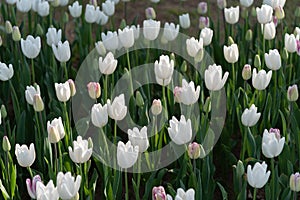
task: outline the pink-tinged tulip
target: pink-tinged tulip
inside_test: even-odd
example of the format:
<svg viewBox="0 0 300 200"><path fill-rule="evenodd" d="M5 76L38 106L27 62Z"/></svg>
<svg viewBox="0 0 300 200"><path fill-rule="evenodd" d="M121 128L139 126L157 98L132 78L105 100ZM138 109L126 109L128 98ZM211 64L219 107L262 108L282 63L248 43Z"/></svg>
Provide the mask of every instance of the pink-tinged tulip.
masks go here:
<svg viewBox="0 0 300 200"><path fill-rule="evenodd" d="M88 90L88 91L90 98L95 99L99 98L101 94L101 87L99 83L97 82L90 82L90 84L89 82L87 86Z"/></svg>
<svg viewBox="0 0 300 200"><path fill-rule="evenodd" d="M156 116L160 114L162 111L162 106L161 101L160 99L156 100L158 99L154 99L152 104L151 109L152 114Z"/></svg>
<svg viewBox="0 0 300 200"><path fill-rule="evenodd" d="M291 175L290 178L290 188L292 191L299 192L300 190L300 176L299 172L295 172L297 173Z"/></svg>
<svg viewBox="0 0 300 200"><path fill-rule="evenodd" d="M41 177L38 175L37 175L33 177L32 180L28 178L27 180L26 178L26 182L27 190L29 195L32 199L36 199L37 198L36 191L37 183L40 182L41 182Z"/></svg>
<svg viewBox="0 0 300 200"><path fill-rule="evenodd" d="M288 101L293 101L291 102L297 101L299 96L298 89L297 85L295 84L293 85L288 87L287 96Z"/></svg>
<svg viewBox="0 0 300 200"><path fill-rule="evenodd" d="M246 64L243 69L242 72L242 76L245 81L249 80L251 78L252 74L252 72L251 65L247 64Z"/></svg>
<svg viewBox="0 0 300 200"><path fill-rule="evenodd" d="M200 2L198 5L197 10L199 14L206 14L208 9L207 6L208 8L207 3L208 2Z"/></svg>
<svg viewBox="0 0 300 200"><path fill-rule="evenodd" d="M209 17L206 17L202 16L200 17L199 18L199 29L209 28L208 27L210 26L210 22Z"/></svg>
<svg viewBox="0 0 300 200"><path fill-rule="evenodd" d="M157 187L153 187L152 192L152 200L167 200L167 196L165 190L163 186L159 186Z"/></svg>
<svg viewBox="0 0 300 200"><path fill-rule="evenodd" d="M269 132L265 129L263 134L262 143L262 151L265 157L269 158L273 158L278 156L282 151L284 146L285 141L285 137L281 138L279 129L273 129L271 128Z"/></svg>

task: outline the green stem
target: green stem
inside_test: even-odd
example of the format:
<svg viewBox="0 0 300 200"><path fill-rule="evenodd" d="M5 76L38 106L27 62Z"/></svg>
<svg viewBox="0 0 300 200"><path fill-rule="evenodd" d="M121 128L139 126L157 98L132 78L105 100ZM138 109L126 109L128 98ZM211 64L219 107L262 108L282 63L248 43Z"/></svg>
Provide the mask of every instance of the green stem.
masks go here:
<svg viewBox="0 0 300 200"><path fill-rule="evenodd" d="M140 186L141 174L140 170L141 168L141 158L139 155L138 160L138 170L137 174L138 172L137 179L137 187L136 200L140 200L140 195L139 194L140 188L139 190Z"/></svg>
<svg viewBox="0 0 300 200"><path fill-rule="evenodd" d="M128 187L128 180L127 173L127 169L125 169L125 185L126 191L125 196L125 200L129 200Z"/></svg>
<svg viewBox="0 0 300 200"><path fill-rule="evenodd" d="M31 67L32 79L32 83L35 83L35 72L34 65L34 61L35 60L31 59Z"/></svg>
<svg viewBox="0 0 300 200"><path fill-rule="evenodd" d="M264 67L265 58L264 60L265 49L265 45L264 32L265 25L263 25L262 32L263 47L262 62L261 68L263 69Z"/></svg>
<svg viewBox="0 0 300 200"><path fill-rule="evenodd" d="M31 15L31 11L29 11L28 14L28 22L29 34L32 34L32 24Z"/></svg>
<svg viewBox="0 0 300 200"><path fill-rule="evenodd" d="M80 188L80 196L83 197L84 197L84 184L85 180L84 182L85 177L83 173L82 167L82 163L79 164L81 178L82 178L81 184L82 184Z"/></svg>
<svg viewBox="0 0 300 200"><path fill-rule="evenodd" d="M33 174L31 168L29 167L27 167L27 169L29 173L31 178L33 178Z"/></svg>
<svg viewBox="0 0 300 200"><path fill-rule="evenodd" d="M234 63L232 63L232 67L233 79L233 87L234 85L233 90L233 94L235 90L235 85L237 84L236 81L236 76L235 67Z"/></svg>
<svg viewBox="0 0 300 200"><path fill-rule="evenodd" d="M58 173L59 165L58 158L57 147L57 143L54 143L54 161L55 163L53 169L54 167L54 173L57 174Z"/></svg>
<svg viewBox="0 0 300 200"><path fill-rule="evenodd" d="M129 82L130 86L130 93L132 96L133 92L133 87L131 75L131 67L129 53L128 48L126 51L128 52L126 54L128 67L129 73L129 78L130 84Z"/></svg>
<svg viewBox="0 0 300 200"><path fill-rule="evenodd" d="M63 171L63 167L62 156L61 145L61 141L59 141L57 145L58 146L58 150L59 160L58 158L59 162L59 168L60 166L59 171Z"/></svg>
<svg viewBox="0 0 300 200"><path fill-rule="evenodd" d="M275 200L275 169L274 162L274 158L271 158L271 167L272 181L272 198L270 199Z"/></svg>
<svg viewBox="0 0 300 200"><path fill-rule="evenodd" d="M15 90L11 80L9 80L9 82L11 89L12 95L12 99L14 99L13 104L15 116L18 121L20 114L20 108L18 98Z"/></svg>
<svg viewBox="0 0 300 200"><path fill-rule="evenodd" d="M105 91L104 94L104 103L107 101L108 97L108 89L107 91L108 83L108 77L109 79L108 75L105 75L104 90Z"/></svg>
<svg viewBox="0 0 300 200"><path fill-rule="evenodd" d="M67 69L66 62L62 62L61 65L64 69L66 80L68 80L68 73Z"/></svg>
<svg viewBox="0 0 300 200"><path fill-rule="evenodd" d="M167 103L165 91L165 86L162 87L163 101L164 113L163 113L168 120L168 112ZM163 81L164 83L164 80Z"/></svg>
<svg viewBox="0 0 300 200"><path fill-rule="evenodd" d="M245 127L244 135L243 136L242 151L241 160L244 161L245 155L245 151L246 151L245 147L247 146L247 135L248 127Z"/></svg>
<svg viewBox="0 0 300 200"><path fill-rule="evenodd" d="M257 192L257 188L254 188L253 199L254 200L256 200Z"/></svg>
<svg viewBox="0 0 300 200"><path fill-rule="evenodd" d="M65 127L66 131L66 135L69 136L65 139L70 139L65 141L68 143L66 144L68 147L69 142L70 141L68 140L73 141L72 135L70 127L70 123L67 109L67 105L65 101L64 104L64 111L66 123L66 129Z"/></svg>

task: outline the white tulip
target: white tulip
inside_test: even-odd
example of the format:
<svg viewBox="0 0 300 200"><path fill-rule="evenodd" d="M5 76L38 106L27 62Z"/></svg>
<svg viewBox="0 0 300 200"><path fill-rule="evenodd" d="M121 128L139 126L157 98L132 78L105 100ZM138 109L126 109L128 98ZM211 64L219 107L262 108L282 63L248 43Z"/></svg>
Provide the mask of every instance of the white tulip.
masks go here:
<svg viewBox="0 0 300 200"><path fill-rule="evenodd" d="M71 172L68 172L65 174L61 172L59 172L57 176L57 182L56 180L57 186L57 190L61 199L71 199L76 196L77 193L80 187L81 181L81 177L79 174L76 178L76 181L75 179L71 174Z"/></svg>
<svg viewBox="0 0 300 200"><path fill-rule="evenodd" d="M35 12L39 11L38 10L38 6L40 2L41 4L42 0L32 0L31 3L31 9Z"/></svg>
<svg viewBox="0 0 300 200"><path fill-rule="evenodd" d="M123 120L127 113L127 106L125 104L125 99L124 94L122 94L116 97L115 98L112 103L111 103L110 99L107 100L107 104L108 112L109 117L115 120L119 120L117 121Z"/></svg>
<svg viewBox="0 0 300 200"><path fill-rule="evenodd" d="M103 25L107 24L109 17L103 12L99 10L97 10L98 14L98 17L96 21L98 24Z"/></svg>
<svg viewBox="0 0 300 200"><path fill-rule="evenodd" d="M264 131L262 141L262 152L266 158L273 158L278 156L282 151L284 146L285 141L285 137L283 137L281 138L279 129L273 129L271 128L269 132L266 128Z"/></svg>
<svg viewBox="0 0 300 200"><path fill-rule="evenodd" d="M12 5L16 3L18 1L16 0L6 0L6 3Z"/></svg>
<svg viewBox="0 0 300 200"><path fill-rule="evenodd" d="M191 105L197 102L199 98L200 90L200 86L196 86L198 87L195 89L195 85L193 81L192 80L189 84L184 78L182 81L182 87L180 87L178 94L176 94L177 97L179 102L184 104L187 105Z"/></svg>
<svg viewBox="0 0 300 200"><path fill-rule="evenodd" d="M258 8L257 6L256 10L258 22L261 24L265 24L270 22L272 21L273 9L271 6L267 5L262 5L261 8Z"/></svg>
<svg viewBox="0 0 300 200"><path fill-rule="evenodd" d="M172 79L172 76L167 79L161 79L157 76L155 76L156 80L157 83L162 86L166 86L169 85Z"/></svg>
<svg viewBox="0 0 300 200"><path fill-rule="evenodd" d="M133 25L129 28L133 29L134 34L134 38L136 41L139 37L140 33L140 25L134 26L136 25Z"/></svg>
<svg viewBox="0 0 300 200"><path fill-rule="evenodd" d="M287 32L285 35L285 47L289 53L293 53L297 51L297 43L296 38L294 34L289 35Z"/></svg>
<svg viewBox="0 0 300 200"><path fill-rule="evenodd" d="M177 144L178 145L182 145L188 143L192 138L192 132L191 121L189 118L187 121L184 115L181 115L180 120L179 122L174 116L173 116L171 120L169 122L170 126L168 129L168 131L169 135L173 142Z"/></svg>
<svg viewBox="0 0 300 200"><path fill-rule="evenodd" d="M190 55L190 56L195 58L200 51L201 50L203 49L203 39L201 38L200 37L199 41L193 37L191 38L186 40L186 46L188 55Z"/></svg>
<svg viewBox="0 0 300 200"><path fill-rule="evenodd" d="M86 22L91 23L95 23L97 20L99 16L98 17L99 13L99 9L100 10L98 6L96 7L92 5L88 4L86 5L85 14L85 18Z"/></svg>
<svg viewBox="0 0 300 200"><path fill-rule="evenodd" d="M113 74L117 66L118 62L118 60L114 58L114 55L110 52L105 56L104 60L101 56L99 59L99 69L101 73L106 75Z"/></svg>
<svg viewBox="0 0 300 200"><path fill-rule="evenodd" d="M103 33L101 33L102 40L105 47L108 51L114 51L114 50L118 49L119 44L119 40L117 32L115 30L114 32L108 31L107 34Z"/></svg>
<svg viewBox="0 0 300 200"><path fill-rule="evenodd" d="M108 121L108 116L107 105L106 103L103 107L99 102L98 104L94 104L91 111L91 120L94 126L101 128L105 126L106 125Z"/></svg>
<svg viewBox="0 0 300 200"><path fill-rule="evenodd" d="M106 53L106 49L102 41L97 41L99 42L95 43L95 46L97 51L99 55L104 56Z"/></svg>
<svg viewBox="0 0 300 200"><path fill-rule="evenodd" d="M62 139L63 139L65 135L65 130L62 121L61 117L57 118L54 118L51 122L49 121L48 120L47 125L48 139L50 143L57 143Z"/></svg>
<svg viewBox="0 0 300 200"><path fill-rule="evenodd" d="M275 38L276 34L276 28L274 23L273 21L269 23L266 23L264 26L264 39L269 40L271 40Z"/></svg>
<svg viewBox="0 0 300 200"><path fill-rule="evenodd" d="M59 195L56 187L54 186L53 181L54 180L50 180L47 184L46 186L40 181L37 182L36 189L36 196L37 200L57 200L59 199Z"/></svg>
<svg viewBox="0 0 300 200"><path fill-rule="evenodd" d="M286 0L264 0L263 3L264 4L268 5L272 7L274 9L277 7L281 6L283 8L285 4Z"/></svg>
<svg viewBox="0 0 300 200"><path fill-rule="evenodd" d="M226 8L224 9L224 13L226 22L230 24L234 24L238 22L239 20L239 6L235 7Z"/></svg>
<svg viewBox="0 0 300 200"><path fill-rule="evenodd" d="M21 146L18 144L16 144L15 149L15 153L18 163L21 167L30 167L34 162L36 157L35 148L33 143L31 143L28 150L28 146L24 144Z"/></svg>
<svg viewBox="0 0 300 200"><path fill-rule="evenodd" d="M247 8L251 6L253 4L254 0L240 0L240 4L243 6Z"/></svg>
<svg viewBox="0 0 300 200"><path fill-rule="evenodd" d="M32 59L37 57L40 51L41 47L41 41L40 37L38 37L34 38L33 36L29 35L28 35L25 41L22 37L21 40L21 48L24 55L28 58Z"/></svg>
<svg viewBox="0 0 300 200"><path fill-rule="evenodd" d="M125 49L127 49L133 46L134 44L134 34L133 29L126 27L122 30L118 30L119 39L122 45Z"/></svg>
<svg viewBox="0 0 300 200"><path fill-rule="evenodd" d="M52 45L52 49L56 58L59 62L66 62L70 59L71 55L71 53L70 46L68 41L66 41L63 43L60 41L59 41L57 46L53 44Z"/></svg>
<svg viewBox="0 0 300 200"><path fill-rule="evenodd" d="M118 142L117 153L117 160L118 164L121 168L126 169L131 167L136 163L138 156L139 151L139 147L137 146L132 146L130 141L127 142L126 145L122 142L120 141Z"/></svg>
<svg viewBox="0 0 300 200"><path fill-rule="evenodd" d="M41 93L40 94L40 89L39 85L35 85L37 86L26 86L25 94L25 98L28 104L33 105L34 101L34 96L36 95L40 95Z"/></svg>
<svg viewBox="0 0 300 200"><path fill-rule="evenodd" d="M151 41L155 40L158 36L160 29L160 23L162 22L150 19L146 20L144 20L143 23L143 34L146 39Z"/></svg>
<svg viewBox="0 0 300 200"><path fill-rule="evenodd" d="M256 162L253 168L249 165L247 167L247 180L250 186L251 186L254 188L262 188L267 182L269 178L271 172L269 170L267 173L267 165L264 161L261 165L259 162Z"/></svg>
<svg viewBox="0 0 300 200"><path fill-rule="evenodd" d="M30 12L30 10L32 6L31 0L18 0L16 1L17 9L17 10L23 13L27 13L29 10Z"/></svg>
<svg viewBox="0 0 300 200"><path fill-rule="evenodd" d="M261 113L259 113L257 112L257 108L253 103L249 109L247 107L244 111L241 117L242 124L247 127L251 127L257 124L258 120L260 119Z"/></svg>
<svg viewBox="0 0 300 200"><path fill-rule="evenodd" d="M272 75L272 71L269 71L267 74L265 70L260 70L257 74L256 68L254 68L253 71L252 80L252 84L254 88L258 90L262 90L267 89L265 88L269 85Z"/></svg>
<svg viewBox="0 0 300 200"><path fill-rule="evenodd" d="M48 28L48 30L46 34L47 42L48 45L52 47L52 44L57 45L59 45L57 44L61 41L62 35L61 29L58 30L58 32L56 28Z"/></svg>
<svg viewBox="0 0 300 200"><path fill-rule="evenodd" d="M14 72L12 64L9 64L8 67L5 63L1 63L0 61L0 79L1 81L5 81L9 80L13 77L14 73Z"/></svg>
<svg viewBox="0 0 300 200"><path fill-rule="evenodd" d="M239 55L239 50L237 44L232 44L232 45L227 47L225 44L223 48L224 56L225 58L228 63L236 63L238 61Z"/></svg>
<svg viewBox="0 0 300 200"><path fill-rule="evenodd" d="M140 130L136 127L135 127L131 130L132 129L128 129L128 134L129 140L133 146L138 146L139 148L139 152L145 152L149 146L149 143L147 135L147 127L145 126Z"/></svg>
<svg viewBox="0 0 300 200"><path fill-rule="evenodd" d="M174 23L170 23L170 25L167 21L164 26L163 36L167 41L171 41L175 40L178 35L179 31L179 25L176 25L176 27Z"/></svg>
<svg viewBox="0 0 300 200"><path fill-rule="evenodd" d="M105 3L102 3L102 9L106 15L111 16L115 13L115 4L114 2L110 0L106 0Z"/></svg>
<svg viewBox="0 0 300 200"><path fill-rule="evenodd" d="M185 13L187 14L183 14L179 16L179 20L180 26L184 29L188 29L190 26L190 20L189 13Z"/></svg>
<svg viewBox="0 0 300 200"><path fill-rule="evenodd" d="M277 70L281 68L281 57L277 49L273 49L275 50L269 50L269 53L265 53L265 59L266 65L269 69L273 70Z"/></svg>
<svg viewBox="0 0 300 200"><path fill-rule="evenodd" d="M198 37L203 39L203 45L206 46L210 45L212 41L213 35L213 30L209 28L205 27L205 28L201 30L200 37Z"/></svg>
<svg viewBox="0 0 300 200"><path fill-rule="evenodd" d="M177 193L175 197L175 200L195 200L195 192L193 188L188 189L186 192L181 188L178 188L177 191Z"/></svg>
<svg viewBox="0 0 300 200"><path fill-rule="evenodd" d="M49 15L50 10L50 6L48 2L46 1L41 1L38 5L38 9L37 11L39 15L39 16L44 17Z"/></svg>
<svg viewBox="0 0 300 200"><path fill-rule="evenodd" d="M55 83L56 97L57 95L58 100L62 102L66 102L70 99L71 93L69 83L67 80L65 83Z"/></svg>
<svg viewBox="0 0 300 200"><path fill-rule="evenodd" d="M78 136L76 141L73 141L73 149L69 146L68 148L70 157L73 162L78 163L83 163L87 162L90 158L92 154L93 150L91 146L90 148L89 145L88 140L83 140L81 136Z"/></svg>
<svg viewBox="0 0 300 200"><path fill-rule="evenodd" d="M66 6L69 2L69 0L59 0L59 3L61 4L59 4L61 7Z"/></svg>
<svg viewBox="0 0 300 200"><path fill-rule="evenodd" d="M155 76L159 78L160 79L166 80L172 77L174 69L174 61L172 60L170 60L169 56L165 55L161 55L159 61L157 59L154 64L154 68Z"/></svg>
<svg viewBox="0 0 300 200"><path fill-rule="evenodd" d="M215 65L211 65L207 67L209 68L205 70L205 84L208 90L215 91L217 91L223 88L226 81L229 75L228 71L227 73L226 71L222 79L222 67L219 65L213 64Z"/></svg>
<svg viewBox="0 0 300 200"><path fill-rule="evenodd" d="M156 116L160 114L162 111L162 107L161 100L159 99L154 99L152 103L151 110L152 114Z"/></svg>
<svg viewBox="0 0 300 200"><path fill-rule="evenodd" d="M70 13L73 18L77 18L81 16L82 12L82 5L79 5L78 1L76 1L71 5L73 6L69 5L68 8Z"/></svg>

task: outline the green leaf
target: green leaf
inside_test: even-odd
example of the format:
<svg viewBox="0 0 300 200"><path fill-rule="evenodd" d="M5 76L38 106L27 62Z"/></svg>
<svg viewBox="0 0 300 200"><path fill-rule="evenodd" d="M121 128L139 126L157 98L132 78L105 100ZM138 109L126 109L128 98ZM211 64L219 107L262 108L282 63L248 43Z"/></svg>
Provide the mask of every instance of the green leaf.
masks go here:
<svg viewBox="0 0 300 200"><path fill-rule="evenodd" d="M17 174L16 165L13 165L12 168L10 183L11 193L11 197L13 198L15 194L16 182Z"/></svg>
<svg viewBox="0 0 300 200"><path fill-rule="evenodd" d="M222 194L223 200L227 200L228 199L228 195L224 187L218 182L217 183L217 184Z"/></svg>

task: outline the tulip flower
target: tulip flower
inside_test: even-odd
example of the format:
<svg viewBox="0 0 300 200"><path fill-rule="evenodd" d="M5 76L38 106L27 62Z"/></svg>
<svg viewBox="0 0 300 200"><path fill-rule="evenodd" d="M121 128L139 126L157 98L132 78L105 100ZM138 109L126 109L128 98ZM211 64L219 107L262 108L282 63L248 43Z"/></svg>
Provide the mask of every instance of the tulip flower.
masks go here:
<svg viewBox="0 0 300 200"><path fill-rule="evenodd" d="M209 17L206 17L203 16L199 17L199 29L201 29L208 28L210 24Z"/></svg>
<svg viewBox="0 0 300 200"><path fill-rule="evenodd" d="M281 65L281 57L277 49L273 49L275 50L269 50L269 54L267 53L265 53L265 59L266 65L269 69L273 70L277 70L280 69Z"/></svg>
<svg viewBox="0 0 300 200"><path fill-rule="evenodd" d="M236 24L238 22L239 18L239 6L235 7L226 8L224 9L224 13L226 22L230 24Z"/></svg>
<svg viewBox="0 0 300 200"><path fill-rule="evenodd" d="M254 88L258 90L262 90L267 89L265 88L269 85L272 75L272 71L269 71L267 74L265 70L260 70L257 74L257 71L255 67L253 70L252 80L252 84Z"/></svg>
<svg viewBox="0 0 300 200"><path fill-rule="evenodd" d="M190 158L190 159L194 159L203 158L205 155L205 151L202 145L195 142L191 143L190 143L188 147L188 154Z"/></svg>
<svg viewBox="0 0 300 200"><path fill-rule="evenodd" d="M119 141L118 143L117 152L117 160L118 164L121 168L126 169L132 167L136 162L138 157L139 147L140 146L133 146L129 140L125 145L123 142Z"/></svg>
<svg viewBox="0 0 300 200"><path fill-rule="evenodd" d="M115 3L113 1L107 0L103 3L102 4L102 8L103 10L106 15L110 16L114 15L115 11Z"/></svg>
<svg viewBox="0 0 300 200"><path fill-rule="evenodd" d="M124 94L122 94L116 97L115 98L112 103L110 99L107 100L107 105L108 113L109 117L115 120L119 121L125 118L125 117L127 113L127 106L125 104L125 99Z"/></svg>
<svg viewBox="0 0 300 200"><path fill-rule="evenodd" d="M274 23L273 21L269 23L266 23L264 26L263 32L264 30L264 39L269 40L271 40L275 38L276 34L276 28Z"/></svg>
<svg viewBox="0 0 300 200"><path fill-rule="evenodd" d="M15 153L18 163L21 167L30 167L34 162L36 157L35 148L33 143L31 143L29 148L28 150L28 146L24 144L21 146L18 144L16 144L15 149Z"/></svg>
<svg viewBox="0 0 300 200"><path fill-rule="evenodd" d="M98 6L96 7L92 5L88 4L86 5L85 14L85 19L87 23L95 23L97 21L99 12L100 10Z"/></svg>
<svg viewBox="0 0 300 200"><path fill-rule="evenodd" d="M154 19L152 20L156 19L156 13L153 7L149 7L145 9L145 13L146 19Z"/></svg>
<svg viewBox="0 0 300 200"><path fill-rule="evenodd" d="M152 192L152 200L167 200L167 195L163 186L159 186L157 187L153 187Z"/></svg>
<svg viewBox="0 0 300 200"><path fill-rule="evenodd" d="M292 191L299 192L300 190L300 176L299 172L295 172L297 173L291 175L290 178L290 183L289 181L290 187L290 188Z"/></svg>
<svg viewBox="0 0 300 200"><path fill-rule="evenodd" d="M70 46L68 41L65 41L63 44L60 40L57 45L53 44L52 45L52 49L56 58L59 62L64 63L68 61L70 59L71 55Z"/></svg>
<svg viewBox="0 0 300 200"><path fill-rule="evenodd" d="M134 34L134 38L136 41L139 37L140 33L140 25L134 26L136 25L132 25L131 28L132 29L133 29Z"/></svg>
<svg viewBox="0 0 300 200"><path fill-rule="evenodd" d="M261 115L262 114L257 112L257 108L253 103L249 109L247 107L244 111L241 117L242 124L247 127L250 127L255 126L259 119Z"/></svg>
<svg viewBox="0 0 300 200"><path fill-rule="evenodd" d="M103 25L107 24L108 20L109 17L103 12L99 10L97 10L98 16L97 20L96 21L98 24Z"/></svg>
<svg viewBox="0 0 300 200"><path fill-rule="evenodd" d="M36 196L38 200L57 200L59 199L59 195L57 189L58 188L54 186L53 181L54 180L50 180L47 184L46 187L40 180L37 184L36 189Z"/></svg>
<svg viewBox="0 0 300 200"><path fill-rule="evenodd" d="M251 6L253 4L254 0L240 0L240 4L243 6L247 8Z"/></svg>
<svg viewBox="0 0 300 200"><path fill-rule="evenodd" d="M155 40L158 36L160 29L160 23L162 22L150 19L148 20L144 20L143 23L143 34L145 38L146 39L151 41Z"/></svg>
<svg viewBox="0 0 300 200"><path fill-rule="evenodd" d="M48 2L46 1L42 1L38 3L37 11L39 15L39 16L44 17L49 15L50 10L50 6Z"/></svg>
<svg viewBox="0 0 300 200"><path fill-rule="evenodd" d="M251 186L254 188L258 188L258 189L263 187L267 182L269 178L271 172L269 170L267 173L267 165L264 161L261 165L259 162L256 162L253 168L249 165L247 167L247 180L250 186Z"/></svg>
<svg viewBox="0 0 300 200"><path fill-rule="evenodd" d="M6 0L6 3L12 5L16 3L18 1L16 0Z"/></svg>
<svg viewBox="0 0 300 200"><path fill-rule="evenodd" d="M156 78L163 81L163 86L164 85L165 85L164 83L169 83L172 77L174 69L174 61L169 59L169 56L161 55L158 63L157 59L154 64L154 70Z"/></svg>
<svg viewBox="0 0 300 200"><path fill-rule="evenodd" d="M278 156L282 151L284 146L285 141L285 137L283 137L281 138L279 129L270 129L269 133L266 128L263 133L262 144L262 152L266 158L273 158Z"/></svg>
<svg viewBox="0 0 300 200"><path fill-rule="evenodd" d="M158 99L154 99L152 104L151 109L152 114L156 116L159 115L162 111L162 105L160 99L156 100Z"/></svg>
<svg viewBox="0 0 300 200"><path fill-rule="evenodd" d="M61 41L62 35L61 29L58 30L58 32L56 28L48 28L48 32L46 33L47 43L48 45L52 47L52 44L57 45L59 45L57 44Z"/></svg>
<svg viewBox="0 0 300 200"><path fill-rule="evenodd" d="M291 102L297 101L299 96L298 89L297 85L295 84L293 85L288 87L287 96L288 101L293 101Z"/></svg>
<svg viewBox="0 0 300 200"><path fill-rule="evenodd" d="M238 61L239 55L239 50L237 44L232 44L232 45L227 47L225 44L223 48L224 56L227 62L232 63L236 63Z"/></svg>
<svg viewBox="0 0 300 200"><path fill-rule="evenodd" d="M66 6L69 2L69 0L59 0L59 4L61 7Z"/></svg>
<svg viewBox="0 0 300 200"><path fill-rule="evenodd" d="M67 102L70 98L71 94L70 87L68 81L64 82L66 83L55 83L55 85L56 95L59 101L63 102Z"/></svg>
<svg viewBox="0 0 300 200"><path fill-rule="evenodd" d="M6 22L5 20L5 30L7 34L11 34L13 32L13 28L11 22L7 20Z"/></svg>
<svg viewBox="0 0 300 200"><path fill-rule="evenodd" d="M174 116L173 116L171 120L169 122L170 126L168 129L168 131L169 135L173 142L177 144L178 145L182 145L188 143L192 138L192 132L191 121L189 118L187 121L184 115L181 115L180 120L179 122Z"/></svg>
<svg viewBox="0 0 300 200"><path fill-rule="evenodd" d="M138 146L139 152L144 152L148 149L149 145L149 142L147 134L147 127L145 126L140 130L136 127L135 127L132 129L128 129L128 134L129 140L133 146Z"/></svg>
<svg viewBox="0 0 300 200"><path fill-rule="evenodd" d="M23 13L28 13L26 12L30 11L32 4L31 5L31 0L17 0L16 4L17 6L17 10Z"/></svg>
<svg viewBox="0 0 300 200"><path fill-rule="evenodd" d="M5 63L1 63L0 61L0 79L1 81L5 81L9 80L13 77L14 73L14 72L12 64L9 64L8 67Z"/></svg>
<svg viewBox="0 0 300 200"><path fill-rule="evenodd" d="M134 44L134 36L133 29L126 27L122 30L118 29L119 39L122 45L125 49L127 49L133 46Z"/></svg>
<svg viewBox="0 0 300 200"><path fill-rule="evenodd" d="M245 65L244 66L242 72L242 76L245 81L249 80L251 78L252 74L251 65L247 64Z"/></svg>
<svg viewBox="0 0 300 200"><path fill-rule="evenodd" d="M90 82L90 84L89 82L87 86L88 90L88 91L90 98L95 99L99 98L101 95L101 87L99 83L97 82Z"/></svg>
<svg viewBox="0 0 300 200"><path fill-rule="evenodd" d="M222 9L226 8L227 4L227 1L225 0L217 0L217 4L218 8L222 10Z"/></svg>
<svg viewBox="0 0 300 200"><path fill-rule="evenodd" d="M265 24L270 22L272 21L273 9L271 6L267 5L265 5L265 4L260 7L262 8L258 8L257 6L256 10L258 22L261 24Z"/></svg>
<svg viewBox="0 0 300 200"><path fill-rule="evenodd" d="M187 14L183 14L179 16L179 18L180 26L184 29L188 29L190 26L190 20L189 13L185 13Z"/></svg>
<svg viewBox="0 0 300 200"><path fill-rule="evenodd" d="M106 49L106 50L110 51L114 51L114 50L118 49L119 44L119 40L118 35L116 31L114 32L108 31L107 34L103 33L101 33L102 40L104 45Z"/></svg>
<svg viewBox="0 0 300 200"><path fill-rule="evenodd" d="M103 42L101 41L97 41L99 42L95 43L95 46L97 51L100 56L104 56L106 53L106 49Z"/></svg>
<svg viewBox="0 0 300 200"><path fill-rule="evenodd" d="M198 37L203 39L203 45L206 46L210 45L212 41L213 35L213 30L209 28L205 27L205 28L201 30L200 37Z"/></svg>
<svg viewBox="0 0 300 200"><path fill-rule="evenodd" d="M186 46L188 55L190 55L190 56L195 58L203 48L203 39L200 37L199 41L193 37L191 38L186 40Z"/></svg>
<svg viewBox="0 0 300 200"><path fill-rule="evenodd" d="M197 9L198 13L202 15L202 14L206 14L208 9L207 8L207 2L200 2L198 5Z"/></svg>
<svg viewBox="0 0 300 200"><path fill-rule="evenodd" d="M78 1L76 1L71 5L73 6L69 5L68 8L70 13L73 18L77 18L81 16L82 12L82 5L79 5Z"/></svg>
<svg viewBox="0 0 300 200"><path fill-rule="evenodd" d="M263 3L264 4L271 6L274 10L276 7L282 6L280 7L284 7L286 0L264 0Z"/></svg>
<svg viewBox="0 0 300 200"><path fill-rule="evenodd" d="M94 126L101 128L105 126L106 125L108 121L108 116L107 105L106 103L103 107L100 103L93 105L91 112L91 120Z"/></svg>
<svg viewBox="0 0 300 200"><path fill-rule="evenodd" d="M293 53L297 51L297 45L296 38L294 34L289 35L287 32L285 35L285 46L286 50L290 53Z"/></svg>
<svg viewBox="0 0 300 200"><path fill-rule="evenodd" d="M40 112L44 110L44 104L42 99L40 95L39 94L35 94L37 95L34 95L33 100L33 107L36 112Z"/></svg>
<svg viewBox="0 0 300 200"><path fill-rule="evenodd" d="M72 97L75 96L76 92L76 88L75 83L72 79L69 79L68 81L70 88L71 95Z"/></svg>
<svg viewBox="0 0 300 200"><path fill-rule="evenodd" d="M18 26L14 26L13 29L12 33L12 37L13 41L18 42L21 40L21 34Z"/></svg>
<svg viewBox="0 0 300 200"><path fill-rule="evenodd" d="M219 65L213 64L215 65L210 65L209 64L208 69L205 70L204 79L205 77L205 84L208 90L215 91L217 91L223 88L226 81L229 75L228 71L227 73L226 71L222 79L222 67Z"/></svg>
<svg viewBox="0 0 300 200"><path fill-rule="evenodd" d="M285 13L283 7L279 6L275 8L275 15L277 18L277 19L281 20L285 17Z"/></svg>
<svg viewBox="0 0 300 200"><path fill-rule="evenodd" d="M21 48L24 55L28 58L32 59L37 57L40 51L41 47L41 41L40 37L38 37L34 38L33 36L29 35L28 35L25 41L22 37L21 40Z"/></svg>
<svg viewBox="0 0 300 200"><path fill-rule="evenodd" d="M62 121L61 117L57 118L54 118L51 122L49 121L48 120L47 125L48 139L50 143L57 143L62 139L63 139L65 135L65 130Z"/></svg>
<svg viewBox="0 0 300 200"><path fill-rule="evenodd" d="M114 59L114 55L110 52L109 52L104 59L101 56L99 59L99 69L102 74L106 74L107 75L112 74L115 70L117 66L118 60L116 59Z"/></svg>
<svg viewBox="0 0 300 200"><path fill-rule="evenodd" d="M64 174L65 173L59 172L57 176L57 182L56 180L57 186L57 190L60 198L63 199L70 199L76 196L77 193L80 187L81 181L81 177L79 174L76 178L76 181L75 178L71 175L71 171Z"/></svg>
<svg viewBox="0 0 300 200"><path fill-rule="evenodd" d="M173 41L177 38L179 31L179 26L177 23L176 27L174 23L170 23L170 25L167 21L164 26L163 37L168 41Z"/></svg>
<svg viewBox="0 0 300 200"><path fill-rule="evenodd" d="M195 192L193 188L188 189L186 192L181 188L178 188L177 191L177 193L175 197L175 200L195 200Z"/></svg>
<svg viewBox="0 0 300 200"><path fill-rule="evenodd" d="M87 162L90 158L92 154L93 150L91 146L90 148L89 145L88 140L83 140L81 136L78 136L77 139L77 141L73 141L73 150L72 147L68 147L70 157L73 162L78 163L83 163Z"/></svg>
<svg viewBox="0 0 300 200"><path fill-rule="evenodd" d="M11 145L9 140L7 136L4 136L2 142L2 147L4 152L9 152L11 149ZM0 113L0 118L1 118L5 115L2 114L2 110ZM0 121L1 123L1 119ZM3 106L2 107L3 109Z"/></svg>
<svg viewBox="0 0 300 200"><path fill-rule="evenodd" d="M189 84L184 78L182 81L182 86L179 91L177 88L178 92L177 91L176 95L178 102L182 103L186 105L191 105L197 102L199 98L200 90L200 86L196 86L198 87L195 89L195 85L193 81L192 80ZM174 93L175 95L175 92Z"/></svg>
<svg viewBox="0 0 300 200"><path fill-rule="evenodd" d="M37 175L33 177L32 180L28 178L27 177L26 182L27 190L29 195L32 199L36 199L37 197L37 183L40 182L41 182L41 177L38 175Z"/></svg>

